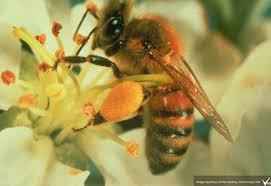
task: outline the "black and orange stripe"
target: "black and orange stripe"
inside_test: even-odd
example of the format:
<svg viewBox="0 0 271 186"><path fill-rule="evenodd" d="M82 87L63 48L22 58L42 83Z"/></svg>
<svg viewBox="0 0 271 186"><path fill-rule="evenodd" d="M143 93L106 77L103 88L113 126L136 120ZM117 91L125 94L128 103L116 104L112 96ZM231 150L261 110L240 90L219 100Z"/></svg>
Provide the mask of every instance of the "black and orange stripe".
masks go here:
<svg viewBox="0 0 271 186"><path fill-rule="evenodd" d="M148 123L146 127L147 132L146 136L145 149L150 168L153 174L158 174L163 173L169 170L174 168L181 160L186 152L190 144L192 138L191 134L192 132L192 128L195 119L193 113L193 106L190 100L186 97L182 91L177 90L175 91L167 91L160 94L156 95L150 100L151 118L151 122Z"/></svg>

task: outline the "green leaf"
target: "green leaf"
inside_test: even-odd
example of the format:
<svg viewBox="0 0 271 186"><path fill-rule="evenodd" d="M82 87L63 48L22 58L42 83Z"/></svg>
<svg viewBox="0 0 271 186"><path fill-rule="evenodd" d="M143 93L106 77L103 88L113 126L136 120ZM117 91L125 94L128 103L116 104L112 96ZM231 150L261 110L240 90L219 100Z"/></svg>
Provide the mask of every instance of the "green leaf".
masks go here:
<svg viewBox="0 0 271 186"><path fill-rule="evenodd" d="M2 112L0 115L0 131L6 128L12 127L21 126L31 127L32 123L30 119L29 118L29 113L26 109L22 109L15 106L13 106L7 111Z"/></svg>
<svg viewBox="0 0 271 186"><path fill-rule="evenodd" d="M30 48L29 45L22 41L21 40L22 46L21 58L20 67L19 77L22 81L23 80L35 85L39 83L38 67L38 63L37 59Z"/></svg>

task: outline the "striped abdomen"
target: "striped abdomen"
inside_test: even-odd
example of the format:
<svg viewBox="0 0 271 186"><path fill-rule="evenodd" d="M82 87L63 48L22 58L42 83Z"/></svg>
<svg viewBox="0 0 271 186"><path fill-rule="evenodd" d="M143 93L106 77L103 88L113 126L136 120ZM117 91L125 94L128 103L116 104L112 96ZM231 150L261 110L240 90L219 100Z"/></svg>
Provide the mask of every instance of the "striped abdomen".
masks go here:
<svg viewBox="0 0 271 186"><path fill-rule="evenodd" d="M180 161L183 157L186 152L191 141L191 135L193 123L194 123L193 106L190 100L186 97L182 91L178 90L173 92L169 91L165 93L154 96L150 101L150 107L151 117L146 127L146 140L145 149L150 169L153 174L158 174L163 173L169 170L174 168Z"/></svg>

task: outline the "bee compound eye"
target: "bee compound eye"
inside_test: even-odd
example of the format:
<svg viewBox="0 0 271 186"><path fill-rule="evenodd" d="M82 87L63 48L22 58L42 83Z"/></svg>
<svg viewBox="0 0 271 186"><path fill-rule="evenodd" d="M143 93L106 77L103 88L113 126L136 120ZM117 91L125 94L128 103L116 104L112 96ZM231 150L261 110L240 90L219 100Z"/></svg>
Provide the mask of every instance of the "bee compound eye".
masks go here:
<svg viewBox="0 0 271 186"><path fill-rule="evenodd" d="M120 35L123 32L124 28L124 22L122 17L115 17L111 18L108 22L105 30L105 34L106 36L111 38L112 40L116 40Z"/></svg>

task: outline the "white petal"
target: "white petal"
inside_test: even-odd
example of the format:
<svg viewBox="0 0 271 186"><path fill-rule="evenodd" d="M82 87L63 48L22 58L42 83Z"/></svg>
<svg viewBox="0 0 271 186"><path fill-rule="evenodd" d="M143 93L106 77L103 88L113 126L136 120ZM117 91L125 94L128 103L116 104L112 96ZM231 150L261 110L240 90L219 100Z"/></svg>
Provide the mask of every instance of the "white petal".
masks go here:
<svg viewBox="0 0 271 186"><path fill-rule="evenodd" d="M271 171L271 163L270 159L271 155L271 141L269 140L270 136L271 126L270 124L271 120L270 109L271 111L271 102L266 100L271 94L271 84L265 88L262 88L260 93L255 96L248 107L247 111L243 117L240 132L237 138L235 143L230 150L228 154L227 162L226 171L227 173L237 175L235 174L244 175L268 175Z"/></svg>
<svg viewBox="0 0 271 186"><path fill-rule="evenodd" d="M218 112L222 115L232 134L234 139L236 138L239 133L239 130L241 126L241 122L243 118L245 112L249 111L250 108L248 106L261 92L262 91L261 87L271 82L271 76L270 72L271 66L270 60L271 56L270 49L271 51L271 42L269 41L260 45L254 50L245 61L241 67L236 71L232 79L231 84L225 94L222 100L218 106ZM215 155L213 156L216 163L216 165L221 165L222 167L225 159L226 154L231 146L221 135L214 131L211 138L212 150Z"/></svg>
<svg viewBox="0 0 271 186"><path fill-rule="evenodd" d="M176 169L163 175L157 176L152 175L148 168L148 164L144 152L144 144L145 132L143 128L126 133L120 137L126 140L136 140L139 144L139 155L137 158L133 158L126 154L124 147L107 140L94 140L86 136L81 139L81 145L88 155L93 159L95 163L100 169L105 177L106 185L148 185L152 186L165 185L192 185L193 175L198 174L207 173L208 170L209 154L207 146L200 143L193 144L189 150L185 158Z"/></svg>
<svg viewBox="0 0 271 186"><path fill-rule="evenodd" d="M1 27L0 34L1 38L0 47L0 72L4 71L5 70L10 70L14 72L16 74L18 74L19 70L20 48L20 44L13 36L12 38L11 32L12 26L4 23L0 23Z"/></svg>
<svg viewBox="0 0 271 186"><path fill-rule="evenodd" d="M0 21L5 22L11 25L16 26L24 26L26 27L33 32L37 34L41 32L45 32L45 28L50 29L48 15L45 4L43 0L26 0L22 1L14 0L2 0L1 3L0 9L1 13Z"/></svg>
<svg viewBox="0 0 271 186"><path fill-rule="evenodd" d="M75 176L70 174L69 172L71 168L67 166L61 164L55 160L53 144L49 138L45 137L40 137L39 139L35 139L30 129L23 127L19 127L17 128L9 128L4 130L0 132L0 160L1 164L0 171L1 184L8 186L20 186L24 185L31 186L42 186L44 185L49 186L74 184L75 185L82 185L85 180L87 176L87 173L82 173Z"/></svg>
<svg viewBox="0 0 271 186"><path fill-rule="evenodd" d="M1 28L0 33L1 37L0 48L0 73L1 73L6 70L9 70L15 73L18 78L19 69L20 55L20 46L19 41L18 41L12 37L11 32L11 26L4 23L0 23L2 25ZM12 105L16 103L19 95L20 95L20 91L19 91L13 86L8 86L4 84L0 80L0 109L6 110Z"/></svg>
<svg viewBox="0 0 271 186"><path fill-rule="evenodd" d="M213 104L217 104L220 100L225 92L233 73L239 66L242 60L242 57L240 53L231 43L226 40L220 35L216 33L210 33L200 37L198 37L193 47L187 53L186 57L188 62L196 75Z"/></svg>
<svg viewBox="0 0 271 186"><path fill-rule="evenodd" d="M59 186L63 185L68 186L84 186L84 182L85 182L89 174L89 172L87 171L80 172L79 170L76 170L72 168L58 162L57 162L46 172L48 172L47 177L45 177L43 185L46 186L54 186L59 185Z"/></svg>

